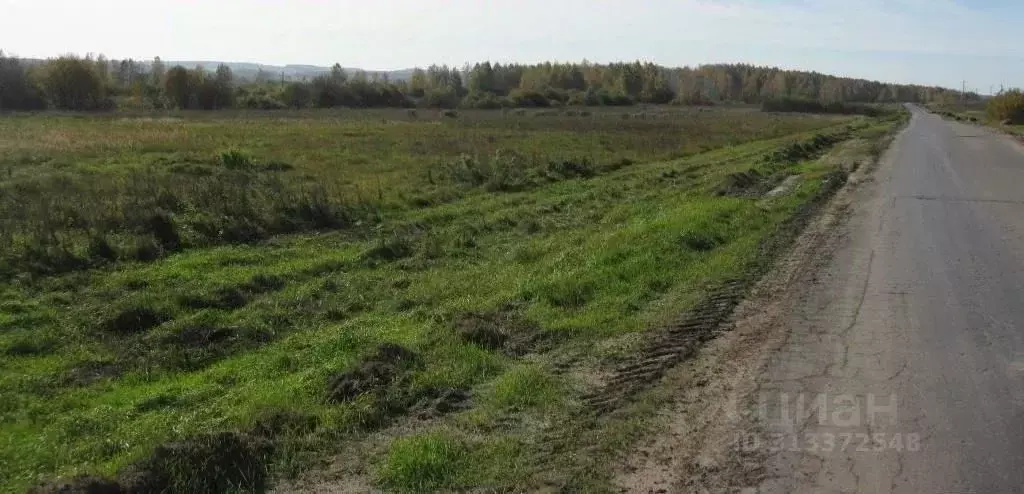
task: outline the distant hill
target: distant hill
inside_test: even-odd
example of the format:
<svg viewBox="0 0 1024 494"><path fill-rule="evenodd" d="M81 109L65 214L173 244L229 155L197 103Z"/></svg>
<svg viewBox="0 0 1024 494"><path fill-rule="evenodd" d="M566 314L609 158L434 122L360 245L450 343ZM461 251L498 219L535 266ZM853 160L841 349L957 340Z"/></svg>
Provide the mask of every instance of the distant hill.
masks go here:
<svg viewBox="0 0 1024 494"><path fill-rule="evenodd" d="M292 64L282 66L263 64L239 62L199 61L164 61L167 67L179 65L189 68L201 66L208 70L213 70L222 63L230 67L235 76L245 79L255 79L261 70L271 78L283 78L287 80L295 80L310 79L329 72L331 68L327 66ZM376 74L387 75L389 79L397 81L410 79L414 69L403 69L391 71L364 71L371 75ZM347 67L343 69L350 74L364 69ZM144 62L144 65L149 66L150 62Z"/></svg>

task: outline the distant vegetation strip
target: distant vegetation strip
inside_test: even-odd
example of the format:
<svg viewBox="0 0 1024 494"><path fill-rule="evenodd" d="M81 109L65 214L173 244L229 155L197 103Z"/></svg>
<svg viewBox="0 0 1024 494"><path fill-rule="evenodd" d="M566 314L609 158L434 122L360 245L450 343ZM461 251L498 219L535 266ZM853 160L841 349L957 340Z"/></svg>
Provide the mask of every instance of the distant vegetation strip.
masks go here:
<svg viewBox="0 0 1024 494"><path fill-rule="evenodd" d="M670 68L643 62L601 64L581 63L501 64L482 62L460 68L434 65L426 69L414 69L407 79L393 80L385 73L344 70L339 64L321 75L300 79L258 71L254 77L237 77L225 63L211 71L203 67L167 66L158 58L151 62L68 56L43 61L20 59L0 54L0 110L43 110L90 111L122 108L138 110L247 108L254 109L357 107L509 108L514 107L593 106L624 106L639 104L711 105L725 103L756 104L788 97L823 102L820 104L900 102L937 103L979 99L979 95L935 87L892 84L813 73L747 65L706 65L693 68Z"/></svg>
<svg viewBox="0 0 1024 494"><path fill-rule="evenodd" d="M837 101L828 103L812 100L796 98L779 98L766 101L762 103L762 110L769 112L788 112L807 113L849 115L882 116L887 110L877 105L873 105L853 103L845 103Z"/></svg>

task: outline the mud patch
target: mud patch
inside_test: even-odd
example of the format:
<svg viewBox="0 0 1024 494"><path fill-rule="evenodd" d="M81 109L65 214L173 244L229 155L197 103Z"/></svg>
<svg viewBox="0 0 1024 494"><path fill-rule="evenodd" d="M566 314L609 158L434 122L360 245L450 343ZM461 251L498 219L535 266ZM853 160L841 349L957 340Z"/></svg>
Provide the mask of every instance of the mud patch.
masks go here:
<svg viewBox="0 0 1024 494"><path fill-rule="evenodd" d="M794 163L820 157L824 152L837 143L849 138L849 133L836 133L834 134L817 134L813 137L803 141L792 143L765 156L762 161L769 163Z"/></svg>
<svg viewBox="0 0 1024 494"><path fill-rule="evenodd" d="M712 233L701 231L696 232L688 232L683 234L680 239L681 243L689 250L699 252L707 252L713 250L723 244L724 239L719 236Z"/></svg>
<svg viewBox="0 0 1024 494"><path fill-rule="evenodd" d="M217 291L214 295L208 297L184 296L179 299L179 304L183 307L195 310L210 309L217 309L227 311L239 309L247 305L249 301L245 293L236 288L226 288Z"/></svg>
<svg viewBox="0 0 1024 494"><path fill-rule="evenodd" d="M234 339L239 332L236 328L218 327L202 325L196 326L187 326L183 328L178 332L167 337L164 341L165 343L181 347L190 348L202 348L214 346L222 346L228 344Z"/></svg>
<svg viewBox="0 0 1024 494"><path fill-rule="evenodd" d="M171 369L186 370L193 370L201 368L216 360L241 351L259 347L268 343L276 336L269 330L237 327L225 327L203 324L184 326L177 331L163 336L155 349L140 348L138 353L151 362ZM146 361L139 364L146 365Z"/></svg>
<svg viewBox="0 0 1024 494"><path fill-rule="evenodd" d="M380 393L421 364L418 354L399 345L387 343L379 346L374 354L366 358L354 369L333 376L328 382L326 402L331 403L342 403L350 401L361 395L368 393Z"/></svg>
<svg viewBox="0 0 1024 494"><path fill-rule="evenodd" d="M511 356L519 356L527 354L537 349L543 342L543 334L540 326L517 313L512 311L499 311L483 313L470 313L460 316L455 322L455 330L463 341L494 351L499 351Z"/></svg>
<svg viewBox="0 0 1024 494"><path fill-rule="evenodd" d="M657 382L666 371L693 356L702 345L716 336L718 327L727 320L744 295L746 287L744 280L732 280L715 290L699 304L686 314L676 323L657 332L634 358L620 365L603 387L594 393L583 398L590 409L599 414L607 413L617 408L633 395Z"/></svg>
<svg viewBox="0 0 1024 494"><path fill-rule="evenodd" d="M112 378L116 378L122 375L124 371L122 365L116 362L108 361L88 361L79 364L69 370L61 380L61 387L81 387L90 385L103 379Z"/></svg>
<svg viewBox="0 0 1024 494"><path fill-rule="evenodd" d="M434 418L471 408L470 395L467 391L455 388L430 388L419 393L419 399L410 408L411 413L418 418L423 419Z"/></svg>
<svg viewBox="0 0 1024 494"><path fill-rule="evenodd" d="M248 281L236 287L228 287L217 290L212 296L181 296L178 301L180 306L195 310L212 308L227 311L236 310L244 307L249 304L252 298L261 295L282 290L286 285L286 281L282 278L272 275L257 274Z"/></svg>
<svg viewBox="0 0 1024 494"><path fill-rule="evenodd" d="M802 181L802 177L799 175L792 175L783 180L782 183L764 195L767 198L774 198L791 194Z"/></svg>
<svg viewBox="0 0 1024 494"><path fill-rule="evenodd" d="M33 487L28 490L28 494L121 494L127 492L119 483L113 480L98 477L88 476L80 476L65 480L58 480L45 482Z"/></svg>
<svg viewBox="0 0 1024 494"><path fill-rule="evenodd" d="M141 333L160 325L169 320L170 317L163 313L148 307L141 306L139 307L131 307L123 310L103 324L103 328L108 332L123 335L127 335Z"/></svg>
<svg viewBox="0 0 1024 494"><path fill-rule="evenodd" d="M274 292L282 290L286 286L287 282L281 277L273 275L257 274L251 278L248 282L242 285L241 288L246 291L253 294L261 294Z"/></svg>
<svg viewBox="0 0 1024 494"><path fill-rule="evenodd" d="M741 197L754 197L759 196L771 188L768 177L754 167L745 172L732 173L727 176L724 183L717 192L718 196Z"/></svg>
<svg viewBox="0 0 1024 494"><path fill-rule="evenodd" d="M257 420L253 428L252 434L257 437L270 439L282 435L299 435L311 433L320 425L320 420L316 416L288 410L280 410L267 413Z"/></svg>
<svg viewBox="0 0 1024 494"><path fill-rule="evenodd" d="M849 134L840 132L833 134L817 134L812 138L789 144L763 156L759 166L743 172L729 174L717 192L718 196L741 197L759 197L768 194L787 178L782 170L790 165L818 158L838 143L850 138Z"/></svg>

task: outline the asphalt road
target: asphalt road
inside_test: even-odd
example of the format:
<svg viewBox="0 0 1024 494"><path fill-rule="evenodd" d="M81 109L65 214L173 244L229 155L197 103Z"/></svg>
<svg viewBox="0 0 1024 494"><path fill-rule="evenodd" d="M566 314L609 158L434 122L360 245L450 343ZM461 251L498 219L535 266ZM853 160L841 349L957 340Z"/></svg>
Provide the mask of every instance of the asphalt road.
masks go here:
<svg viewBox="0 0 1024 494"><path fill-rule="evenodd" d="M772 355L758 388L757 412L765 428L749 445L766 455L766 477L758 492L850 492L997 493L1024 492L1024 146L1008 138L983 128L946 121L912 106L913 120L895 142L871 180L858 190L840 245L807 286L798 306L786 316L786 342Z"/></svg>

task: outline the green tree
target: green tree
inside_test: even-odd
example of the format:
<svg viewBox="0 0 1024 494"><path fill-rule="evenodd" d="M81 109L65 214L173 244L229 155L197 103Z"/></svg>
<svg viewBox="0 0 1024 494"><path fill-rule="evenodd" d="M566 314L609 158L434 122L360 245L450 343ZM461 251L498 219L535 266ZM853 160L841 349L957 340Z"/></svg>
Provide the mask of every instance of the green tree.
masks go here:
<svg viewBox="0 0 1024 494"><path fill-rule="evenodd" d="M110 108L111 104L106 94L106 88L93 60L79 58L72 55L69 55L50 60L43 66L41 74L40 85L46 98L53 107L65 110L97 110Z"/></svg>
<svg viewBox="0 0 1024 494"><path fill-rule="evenodd" d="M418 98L424 95L429 86L427 75L425 71L419 68L415 68L411 76L409 83L409 87L411 95Z"/></svg>
<svg viewBox="0 0 1024 494"><path fill-rule="evenodd" d="M281 101L286 105L293 108L304 108L312 105L312 91L309 84L301 82L293 82L286 85L281 94Z"/></svg>
<svg viewBox="0 0 1024 494"><path fill-rule="evenodd" d="M156 56L151 64L150 75L151 80L150 83L153 87L161 88L165 86L166 69L165 65L159 56Z"/></svg>
<svg viewBox="0 0 1024 494"><path fill-rule="evenodd" d="M180 109L187 109L192 107L192 98L195 91L195 81L193 76L187 69L179 65L168 70L164 79L164 91L171 104Z"/></svg>
<svg viewBox="0 0 1024 494"><path fill-rule="evenodd" d="M9 110L37 110L45 107L45 102L37 87L32 82L25 66L18 58L5 56L0 50L0 111Z"/></svg>

